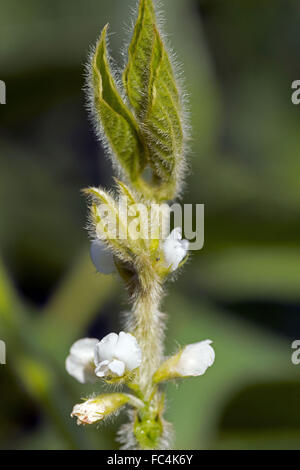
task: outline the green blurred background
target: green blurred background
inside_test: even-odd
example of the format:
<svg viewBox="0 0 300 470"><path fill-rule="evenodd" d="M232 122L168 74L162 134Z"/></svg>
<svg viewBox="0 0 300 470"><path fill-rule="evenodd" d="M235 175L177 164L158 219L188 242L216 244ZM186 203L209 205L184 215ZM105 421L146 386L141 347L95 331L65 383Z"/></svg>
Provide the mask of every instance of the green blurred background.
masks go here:
<svg viewBox="0 0 300 470"><path fill-rule="evenodd" d="M292 0L163 0L167 32L184 70L190 101L193 135L190 159L192 168L183 202L206 204L206 247L195 255L176 283L171 285L164 307L168 314L167 352L173 352L178 344L213 338L217 357L214 367L203 377L168 386L168 418L175 423L177 449L300 449L300 368L291 364L291 342L300 337L300 158L300 108L291 104L291 82L300 78L300 2ZM119 313L128 307L121 283L117 278L96 275L89 259L87 235L83 228L86 221L86 204L79 190L88 185L112 185L111 167L93 133L85 109L83 68L89 49L105 23L110 22L112 51L118 64L122 64L121 50L135 0L2 0L0 8L0 78L7 84L7 104L0 107L0 338L7 343L7 366L0 366L0 449L116 449L115 432L124 416L98 430L78 427L69 416L73 405L91 389L78 384L64 371L64 361L72 342L83 336L101 337L122 327Z"/></svg>

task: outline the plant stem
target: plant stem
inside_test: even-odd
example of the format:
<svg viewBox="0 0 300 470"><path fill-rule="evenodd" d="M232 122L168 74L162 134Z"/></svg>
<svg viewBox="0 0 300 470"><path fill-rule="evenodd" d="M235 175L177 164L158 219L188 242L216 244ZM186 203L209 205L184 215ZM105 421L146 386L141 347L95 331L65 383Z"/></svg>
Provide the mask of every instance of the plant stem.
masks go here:
<svg viewBox="0 0 300 470"><path fill-rule="evenodd" d="M143 401L144 406L131 415L131 424L137 448L143 450L148 449L158 449L164 432L161 416L163 399L158 390L157 385L153 384L153 376L163 359L164 321L164 315L160 312L159 308L163 293L161 278L156 272L152 262L150 261L149 257L141 255L138 259L137 265L138 278L134 286L133 305L131 315L130 328L139 343L142 353L143 360L141 365L131 386L132 389L136 391L136 395ZM123 433L125 445L128 434L126 425Z"/></svg>
<svg viewBox="0 0 300 470"><path fill-rule="evenodd" d="M143 362L137 375L136 382L144 397L145 402L149 400L153 391L152 377L159 366L163 358L164 320L164 316L159 310L162 294L162 289L159 276L157 275L151 265L147 265L143 262L143 267L139 273L139 281L132 312L134 325L134 333L141 348L142 352Z"/></svg>

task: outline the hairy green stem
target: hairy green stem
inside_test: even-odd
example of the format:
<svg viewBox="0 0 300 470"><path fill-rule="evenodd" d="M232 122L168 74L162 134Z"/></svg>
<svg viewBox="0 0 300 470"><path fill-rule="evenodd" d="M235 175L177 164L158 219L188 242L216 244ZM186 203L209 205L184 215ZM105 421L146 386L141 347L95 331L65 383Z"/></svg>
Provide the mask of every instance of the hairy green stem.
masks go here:
<svg viewBox="0 0 300 470"><path fill-rule="evenodd" d="M164 321L164 316L159 309L163 293L160 277L157 274L151 263L145 259L141 259L138 281L135 290L133 308L131 313L132 317L132 321L131 328L142 350L143 361L132 385L135 387L138 394L145 404L144 408L139 410L134 417L134 432L139 448L144 449L155 449L159 447L159 443L163 432L163 428L161 422L162 398L157 387L153 382L153 376L163 359Z"/></svg>
<svg viewBox="0 0 300 470"><path fill-rule="evenodd" d="M141 348L142 352L143 362L137 375L136 382L146 401L149 400L153 390L152 377L159 366L163 358L164 321L164 317L159 308L162 296L162 288L159 278L153 269L145 269L139 271L139 283L133 307L132 313L134 321L134 333Z"/></svg>

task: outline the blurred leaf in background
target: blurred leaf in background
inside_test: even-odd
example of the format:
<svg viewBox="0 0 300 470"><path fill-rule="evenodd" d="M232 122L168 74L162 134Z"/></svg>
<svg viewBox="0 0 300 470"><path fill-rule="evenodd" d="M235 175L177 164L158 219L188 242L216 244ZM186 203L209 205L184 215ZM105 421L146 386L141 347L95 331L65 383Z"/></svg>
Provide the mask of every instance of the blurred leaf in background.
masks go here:
<svg viewBox="0 0 300 470"><path fill-rule="evenodd" d="M171 285L165 308L169 315L168 354L176 349L175 338L183 344L209 338L213 340L217 355L216 364L204 378L185 382L180 388L168 384L170 420L175 423L177 448L214 448L237 449L300 448L300 419L297 402L300 390L300 369L291 364L291 342L300 336L300 229L299 140L300 108L291 104L291 83L300 76L298 24L300 5L292 0L228 0L163 0L167 21L166 30L183 69L191 108L193 138L190 159L192 169L182 203L205 203L205 248L194 255L175 288ZM100 338L120 325L117 316L127 307L120 280L96 275L89 260L87 236L83 229L86 222L86 209L79 190L89 185L111 186L111 167L94 135L85 110L83 67L90 45L95 43L102 27L109 21L112 51L119 51L125 37L124 19L129 26L129 12L136 0L43 0L3 0L1 4L0 78L7 84L7 104L0 109L0 336L7 343L7 366L0 366L1 395L0 424L0 449L116 448L113 426L88 431L77 427L69 416L75 397L88 395L89 389L77 384L64 373L64 361L72 341L86 335ZM122 64L122 56L113 54L117 63Z"/></svg>

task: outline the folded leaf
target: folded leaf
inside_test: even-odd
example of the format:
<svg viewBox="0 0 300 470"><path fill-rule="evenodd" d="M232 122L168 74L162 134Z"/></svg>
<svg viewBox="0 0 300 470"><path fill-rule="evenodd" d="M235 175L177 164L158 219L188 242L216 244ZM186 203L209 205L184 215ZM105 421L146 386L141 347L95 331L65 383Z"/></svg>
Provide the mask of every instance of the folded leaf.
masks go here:
<svg viewBox="0 0 300 470"><path fill-rule="evenodd" d="M128 64L124 72L123 79L128 98L137 116L142 117L146 110L149 97L150 74L154 41L153 26L156 20L152 0L141 0L139 8L138 16L128 54Z"/></svg>
<svg viewBox="0 0 300 470"><path fill-rule="evenodd" d="M160 178L164 181L169 182L171 190L172 185L176 185L179 174L179 169L182 163L183 143L183 132L181 118L181 109L179 97L171 65L166 51L156 28L154 26L155 41L154 45L155 53L155 58L153 64L153 77L150 84L148 109L143 128L149 150L149 157L152 167Z"/></svg>
<svg viewBox="0 0 300 470"><path fill-rule="evenodd" d="M140 0L139 12L128 54L128 63L123 76L124 85L131 105L141 126L141 130L148 150L148 160L154 174L154 179L162 199L171 199L175 197L180 186L183 164L183 143L184 137L182 117L182 107L176 83L175 76L169 57L156 26L156 19L152 0Z"/></svg>
<svg viewBox="0 0 300 470"><path fill-rule="evenodd" d="M125 171L130 180L134 182L143 170L146 164L146 151L140 135L138 124L130 111L125 104L118 90L113 77L111 73L107 54L106 43L107 25L103 30L94 55L92 63L92 91L95 111L105 135L105 137L114 156Z"/></svg>

